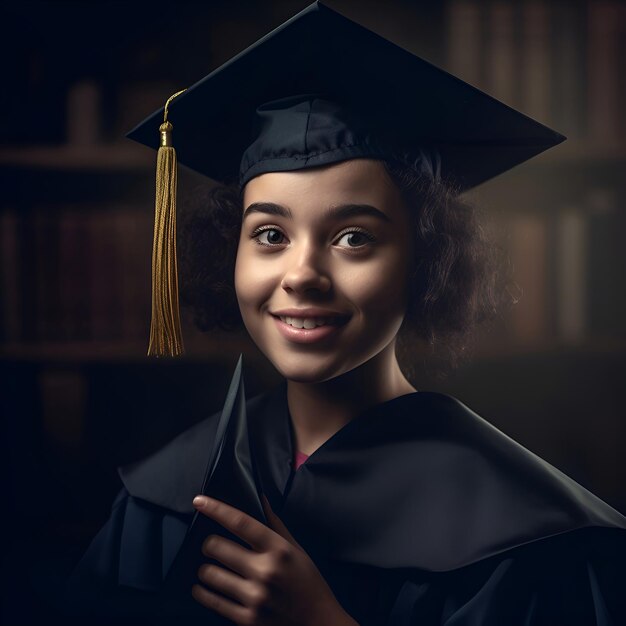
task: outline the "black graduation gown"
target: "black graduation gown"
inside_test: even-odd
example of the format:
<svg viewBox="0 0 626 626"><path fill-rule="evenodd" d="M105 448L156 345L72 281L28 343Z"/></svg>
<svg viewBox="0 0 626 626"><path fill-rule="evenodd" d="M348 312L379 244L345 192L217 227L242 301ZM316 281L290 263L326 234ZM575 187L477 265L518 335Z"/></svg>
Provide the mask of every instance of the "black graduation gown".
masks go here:
<svg viewBox="0 0 626 626"><path fill-rule="evenodd" d="M124 486L113 503L111 517L93 541L67 584L66 608L70 613L111 616L111 623L162 623L224 625L232 623L196 603L189 593L202 558L199 545L206 535L216 532L238 541L232 534L193 510L192 497L202 491L265 521L259 496L262 491L297 541L313 559L344 609L362 626L514 626L618 626L626 623L626 518L576 482L501 432L452 396L431 392L416 392L376 405L349 422L313 453L297 471L293 472L293 435L286 400L286 384L246 402L239 360L223 410L191 427L147 459L118 469Z"/></svg>

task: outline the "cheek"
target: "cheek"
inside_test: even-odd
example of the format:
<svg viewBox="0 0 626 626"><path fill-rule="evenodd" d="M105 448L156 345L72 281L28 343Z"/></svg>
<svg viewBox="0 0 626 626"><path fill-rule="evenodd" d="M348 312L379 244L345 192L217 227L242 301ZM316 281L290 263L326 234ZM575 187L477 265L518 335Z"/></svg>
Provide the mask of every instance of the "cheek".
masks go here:
<svg viewBox="0 0 626 626"><path fill-rule="evenodd" d="M246 314L258 308L267 299L268 295L271 291L272 280L265 267L250 251L240 247L238 251L235 267L235 287L237 298L242 315L246 322Z"/></svg>
<svg viewBox="0 0 626 626"><path fill-rule="evenodd" d="M364 314L371 313L378 319L403 315L407 300L407 260L401 255L394 253L371 264L367 263L355 268L344 275L342 289L358 309L362 310Z"/></svg>
<svg viewBox="0 0 626 626"><path fill-rule="evenodd" d="M251 274L253 266L249 261L248 255L242 251L240 246L237 253L235 268L235 289L237 298L242 314L244 314L249 302L254 299L254 288L255 282Z"/></svg>

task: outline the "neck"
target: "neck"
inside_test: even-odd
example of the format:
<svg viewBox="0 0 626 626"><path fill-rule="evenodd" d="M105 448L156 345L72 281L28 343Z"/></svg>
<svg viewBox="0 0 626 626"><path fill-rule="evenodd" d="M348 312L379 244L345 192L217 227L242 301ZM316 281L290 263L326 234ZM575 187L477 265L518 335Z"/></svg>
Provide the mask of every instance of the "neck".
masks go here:
<svg viewBox="0 0 626 626"><path fill-rule="evenodd" d="M375 405L416 391L401 372L395 353L395 342L393 342L380 353L362 365L342 375L320 383L306 383L288 380L287 387L287 399L296 441L296 449L308 455L314 451L352 419L368 408Z"/></svg>

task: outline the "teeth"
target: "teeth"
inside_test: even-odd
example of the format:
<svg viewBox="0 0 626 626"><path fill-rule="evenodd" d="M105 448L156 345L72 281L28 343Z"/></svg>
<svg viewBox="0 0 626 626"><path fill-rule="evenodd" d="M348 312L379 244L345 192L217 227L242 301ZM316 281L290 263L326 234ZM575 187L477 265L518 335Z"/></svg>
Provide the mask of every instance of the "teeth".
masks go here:
<svg viewBox="0 0 626 626"><path fill-rule="evenodd" d="M332 318L301 318L285 316L280 316L280 318L283 322L288 324L294 327L302 329L312 329L316 327L329 324L333 321Z"/></svg>

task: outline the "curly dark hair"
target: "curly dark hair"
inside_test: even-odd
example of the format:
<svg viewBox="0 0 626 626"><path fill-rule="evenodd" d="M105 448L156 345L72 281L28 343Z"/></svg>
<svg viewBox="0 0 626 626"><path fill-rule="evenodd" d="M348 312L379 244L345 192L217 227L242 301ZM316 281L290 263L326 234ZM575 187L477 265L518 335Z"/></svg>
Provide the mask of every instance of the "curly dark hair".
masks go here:
<svg viewBox="0 0 626 626"><path fill-rule="evenodd" d="M407 205L412 211L416 246L407 311L398 336L398 357L406 376L415 377L416 343L428 346L437 377L445 376L446 370L457 367L468 353L478 325L496 318L513 300L508 289L511 273L510 262L505 252L483 228L477 207L460 197L458 185L451 181L428 179L402 160L383 160L387 174L400 190ZM197 328L205 332L218 328L229 331L243 327L234 287L234 269L243 211L243 193L234 185L218 185L197 190L183 208L178 236L181 304L190 308Z"/></svg>

